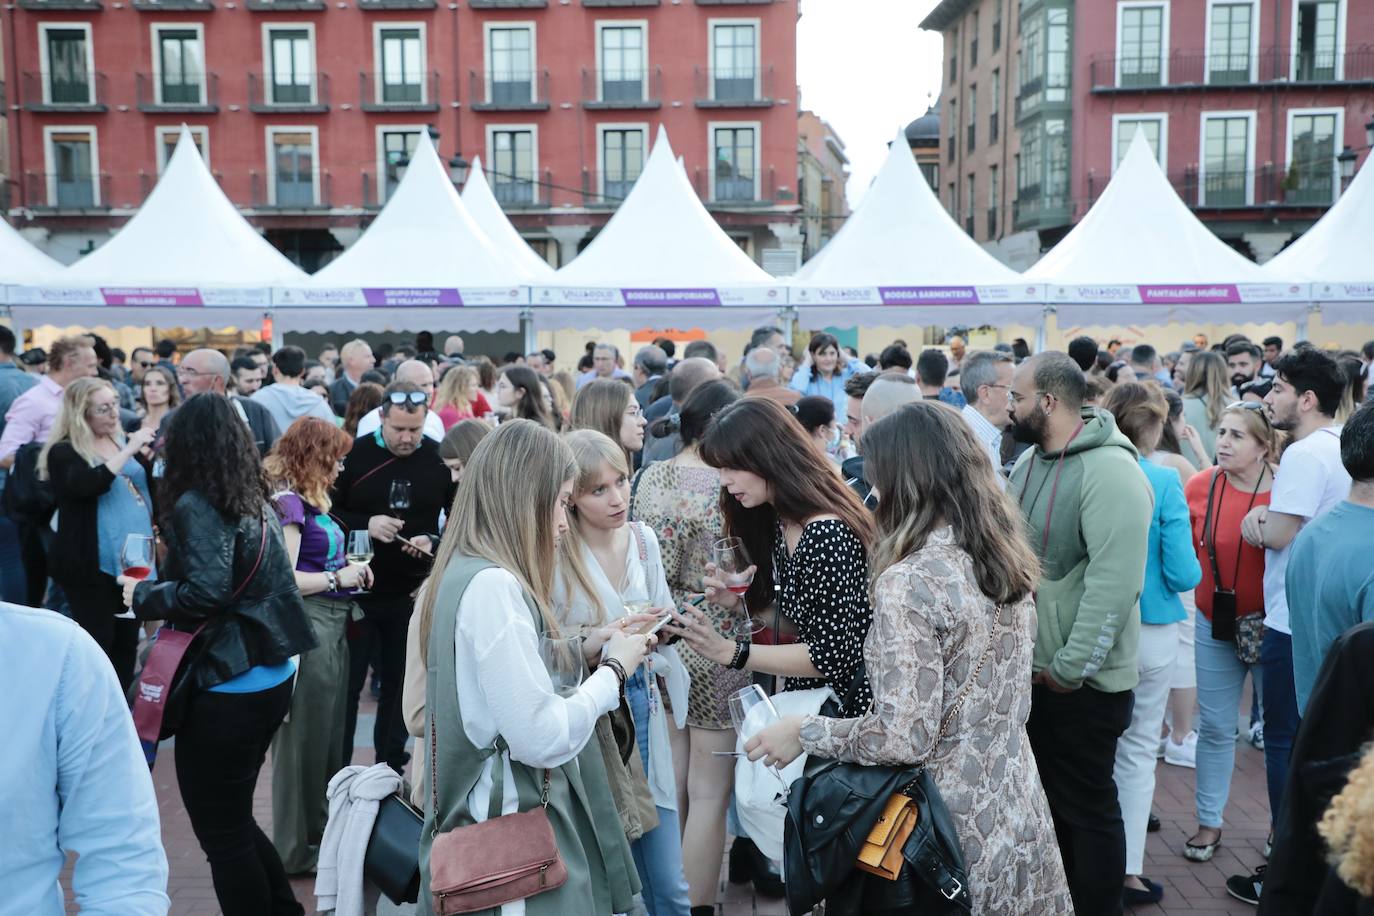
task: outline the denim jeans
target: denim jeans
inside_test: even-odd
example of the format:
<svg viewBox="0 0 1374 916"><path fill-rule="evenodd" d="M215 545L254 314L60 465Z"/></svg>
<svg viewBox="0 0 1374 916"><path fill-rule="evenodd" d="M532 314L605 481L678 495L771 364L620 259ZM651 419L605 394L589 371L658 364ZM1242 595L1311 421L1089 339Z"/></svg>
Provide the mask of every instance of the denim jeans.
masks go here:
<svg viewBox="0 0 1374 916"><path fill-rule="evenodd" d="M1266 775L1272 822L1277 819L1280 809L1293 741L1299 724L1295 691L1291 635L1266 628L1261 653L1263 670L1264 724Z"/></svg>
<svg viewBox="0 0 1374 916"><path fill-rule="evenodd" d="M1236 736L1243 686L1249 667L1237 658L1234 642L1213 639L1210 621L1199 613L1197 618L1195 650L1199 715L1198 739L1196 757L1196 788L1195 801L1199 826L1220 829L1235 767Z"/></svg>
<svg viewBox="0 0 1374 916"><path fill-rule="evenodd" d="M10 603L22 605L26 604L27 591L25 569L22 556L19 527L7 516L0 512L0 600ZM0 481L0 499L3 499L3 483Z"/></svg>
<svg viewBox="0 0 1374 916"><path fill-rule="evenodd" d="M681 833L678 812L658 805L659 825L631 844L631 850L642 886L642 894L645 906L651 916L689 916L690 908L688 889L682 866ZM650 701L648 687L644 672L640 668L626 683L626 695L635 726L637 743L647 772L649 764L649 729Z"/></svg>
<svg viewBox="0 0 1374 916"><path fill-rule="evenodd" d="M1134 703L1130 725L1117 741L1114 774L1125 833L1126 875L1139 876L1142 871L1148 818L1154 795L1159 736L1179 650L1178 623L1160 625L1142 624L1140 632L1138 658L1139 682L1134 691Z"/></svg>

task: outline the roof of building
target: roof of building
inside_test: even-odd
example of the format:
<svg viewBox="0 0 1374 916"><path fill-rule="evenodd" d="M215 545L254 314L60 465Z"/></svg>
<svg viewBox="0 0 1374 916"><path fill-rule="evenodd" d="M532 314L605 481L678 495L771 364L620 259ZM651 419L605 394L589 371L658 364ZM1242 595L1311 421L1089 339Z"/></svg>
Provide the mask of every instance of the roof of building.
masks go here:
<svg viewBox="0 0 1374 916"><path fill-rule="evenodd" d="M938 32L943 31L952 23L961 17L974 4L979 0L942 0L939 4L932 10L920 24L920 29Z"/></svg>
<svg viewBox="0 0 1374 916"><path fill-rule="evenodd" d="M936 106L931 106L924 115L914 120L907 125L904 132L910 146L938 145L940 138L940 117Z"/></svg>

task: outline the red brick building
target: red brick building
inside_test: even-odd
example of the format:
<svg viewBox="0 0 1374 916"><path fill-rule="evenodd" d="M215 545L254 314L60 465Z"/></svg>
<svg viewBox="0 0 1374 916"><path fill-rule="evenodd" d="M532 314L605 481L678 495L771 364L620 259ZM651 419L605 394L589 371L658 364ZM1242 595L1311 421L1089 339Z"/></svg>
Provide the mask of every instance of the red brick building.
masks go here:
<svg viewBox="0 0 1374 916"><path fill-rule="evenodd" d="M249 219L301 266L313 271L358 236L396 182L396 168L423 129L436 129L444 157L482 160L494 190L520 229L556 265L566 262L602 225L637 176L656 126L665 124L696 188L727 231L756 256L765 248L800 245L797 219L796 0L210 0L22 0L4 13L4 59L9 90L10 213L19 229L65 262L104 240L146 197L183 122L191 125L221 186Z"/></svg>

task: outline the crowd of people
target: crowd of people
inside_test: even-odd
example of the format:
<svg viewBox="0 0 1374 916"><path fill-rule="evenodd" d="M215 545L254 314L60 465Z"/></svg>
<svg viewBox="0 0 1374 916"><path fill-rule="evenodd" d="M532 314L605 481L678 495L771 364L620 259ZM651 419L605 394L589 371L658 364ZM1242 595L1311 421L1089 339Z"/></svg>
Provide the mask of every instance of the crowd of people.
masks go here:
<svg viewBox="0 0 1374 916"><path fill-rule="evenodd" d="M79 854L71 886L84 912L166 913L167 860L149 774L157 741L139 743L128 707L153 695L167 706L160 737L174 736L177 785L225 915L304 913L289 879L317 871L331 908L362 871L333 838L365 690L376 695L371 751L419 812L420 912L448 912L455 843L471 851L493 821L541 808L556 851L558 880L501 896L507 877L487 875L492 913L693 916L715 913L728 841L727 880L783 897L801 865L769 854L783 839L745 820L736 774L755 763L778 776L802 756L868 767L924 768L963 859L955 905L980 914L1110 914L1163 899L1144 856L1159 763L1196 769L1196 831L1174 846L1183 861L1208 862L1221 847L1239 740L1263 749L1272 830L1264 861L1223 889L1271 914L1374 910L1374 565L1374 342L1355 353L1234 335L1214 346L1200 336L1169 352L1078 337L1062 352L1031 353L1024 340L976 351L960 336L914 355L903 340L864 358L824 332L795 350L779 327L758 328L738 358L708 341L657 340L626 359L613 344L593 343L566 369L551 349L490 359L421 333L413 346L328 345L313 359L297 346L178 352L170 340L124 355L93 335L59 338L36 361L0 326L0 467L6 471L0 541L0 671L14 710L0 809L14 811L0 883L18 913L61 913L64 852ZM828 876L833 912L894 912L894 885L920 899L926 875L907 861L891 883L851 866ZM181 633L190 644L173 680L149 680L159 633ZM271 756L271 837L255 821L253 790ZM791 714L741 717L770 696Z"/></svg>

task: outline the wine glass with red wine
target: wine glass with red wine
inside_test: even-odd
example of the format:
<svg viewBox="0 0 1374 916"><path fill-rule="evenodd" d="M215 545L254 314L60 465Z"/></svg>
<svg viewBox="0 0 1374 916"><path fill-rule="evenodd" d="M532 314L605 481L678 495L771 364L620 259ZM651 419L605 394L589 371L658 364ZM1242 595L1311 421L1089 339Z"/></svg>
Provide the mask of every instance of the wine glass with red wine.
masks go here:
<svg viewBox="0 0 1374 916"><path fill-rule="evenodd" d="M736 639L748 639L759 630L748 610L746 595L753 581L752 562L740 537L726 537L715 542L712 549L713 561L727 590L740 597L742 614L734 626Z"/></svg>
<svg viewBox="0 0 1374 916"><path fill-rule="evenodd" d="M126 536L120 555L121 568L125 577L139 581L147 579L152 573L154 566L154 539L150 536L131 534Z"/></svg>

